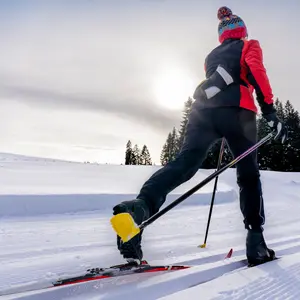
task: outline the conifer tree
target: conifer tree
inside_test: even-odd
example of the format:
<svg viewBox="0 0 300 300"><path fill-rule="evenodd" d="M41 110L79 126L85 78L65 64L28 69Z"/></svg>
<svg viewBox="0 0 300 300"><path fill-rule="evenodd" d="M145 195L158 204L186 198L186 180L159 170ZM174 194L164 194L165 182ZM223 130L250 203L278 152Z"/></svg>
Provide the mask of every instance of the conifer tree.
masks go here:
<svg viewBox="0 0 300 300"><path fill-rule="evenodd" d="M132 165L139 165L140 163L140 151L137 144L135 144L134 148L133 146L132 155Z"/></svg>
<svg viewBox="0 0 300 300"><path fill-rule="evenodd" d="M131 165L132 163L132 145L130 140L129 140L126 145L125 160L125 165Z"/></svg>
<svg viewBox="0 0 300 300"><path fill-rule="evenodd" d="M178 142L177 151L179 152L183 144L184 138L185 133L187 124L188 123L188 119L191 109L193 103L193 99L189 97L187 101L184 104L183 114L181 123L180 128L178 134Z"/></svg>
<svg viewBox="0 0 300 300"><path fill-rule="evenodd" d="M171 141L170 150L171 148L170 159L171 161L175 159L178 154L179 151L178 140L179 139L177 131L175 127L173 127L173 129L171 133L171 138L170 143Z"/></svg>
<svg viewBox="0 0 300 300"><path fill-rule="evenodd" d="M172 137L171 131L168 135L167 139L163 147L163 150L161 156L161 163L162 165L166 165L171 159L170 159L172 154L171 153Z"/></svg>
<svg viewBox="0 0 300 300"><path fill-rule="evenodd" d="M161 164L164 165L171 161L173 161L176 157L178 153L178 135L177 131L175 127L174 126L172 132L169 133L166 141L163 147L161 154L160 161L161 159Z"/></svg>
<svg viewBox="0 0 300 300"><path fill-rule="evenodd" d="M284 160L282 161L284 170L287 171L295 171L300 172L300 150L290 146L296 141L300 140L300 130L299 126L300 124L300 120L298 111L296 111L288 99L284 107L285 126L286 125L288 129L288 138L287 143L283 146L283 150Z"/></svg>
<svg viewBox="0 0 300 300"><path fill-rule="evenodd" d="M165 142L162 149L160 157L161 166L162 164L163 166L167 164L168 162L167 149L168 151L167 147L168 148L167 142Z"/></svg>
<svg viewBox="0 0 300 300"><path fill-rule="evenodd" d="M263 170L286 171L295 171L300 172L300 117L298 111L295 110L290 101L287 101L285 105L277 98L274 102L274 106L277 112L277 115L280 120L284 121L288 129L288 138L287 143L283 145L279 142L272 140L258 148L257 153L257 157L259 169ZM162 165L164 165L173 160L174 160L181 149L183 142L189 115L193 102L193 101L190 97L185 103L179 133L175 128L169 133L166 141L162 149L160 159ZM201 167L204 168L216 168L218 160L221 142L220 140L214 143L209 149ZM266 136L271 130L264 117L260 113L257 120L257 134L259 140ZM231 152L226 142L223 158L223 165L231 161L233 157Z"/></svg>
<svg viewBox="0 0 300 300"><path fill-rule="evenodd" d="M150 154L148 149L146 145L144 145L142 149L141 154L140 164L145 165L152 165L152 162Z"/></svg>
<svg viewBox="0 0 300 300"><path fill-rule="evenodd" d="M265 144L258 149L258 158L259 168L263 170L284 171L300 171L300 156L299 149L291 146L296 141L300 138L299 119L299 113L295 110L290 101L287 101L284 106L281 101L277 98L274 103L274 107L276 108L278 118L284 122L287 127L288 131L288 137L287 142L283 145L279 142L273 140L269 143ZM266 122L262 116L260 116L258 122L258 136L260 139L270 132L270 129Z"/></svg>

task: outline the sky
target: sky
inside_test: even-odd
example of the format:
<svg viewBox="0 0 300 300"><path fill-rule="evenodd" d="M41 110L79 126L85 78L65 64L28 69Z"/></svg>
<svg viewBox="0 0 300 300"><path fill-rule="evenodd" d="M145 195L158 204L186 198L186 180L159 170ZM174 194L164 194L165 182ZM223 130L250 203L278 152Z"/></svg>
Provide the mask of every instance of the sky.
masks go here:
<svg viewBox="0 0 300 300"><path fill-rule="evenodd" d="M273 90L274 95L284 102L288 99L300 112L299 85L300 54L299 35L300 21L299 16L300 2L296 0L283 1L277 0L228 1L210 0L117 0L55 1L1 0L0 5L0 92L0 151L27 155L70 160L117 164L124 163L127 140L141 147L146 144L155 163L159 164L160 152L169 132L180 124L184 102L192 95L197 84L205 78L203 66L206 55L215 47L219 45L217 31L218 22L217 11L220 6L226 5L246 23L250 38L258 39L263 49L264 61Z"/></svg>

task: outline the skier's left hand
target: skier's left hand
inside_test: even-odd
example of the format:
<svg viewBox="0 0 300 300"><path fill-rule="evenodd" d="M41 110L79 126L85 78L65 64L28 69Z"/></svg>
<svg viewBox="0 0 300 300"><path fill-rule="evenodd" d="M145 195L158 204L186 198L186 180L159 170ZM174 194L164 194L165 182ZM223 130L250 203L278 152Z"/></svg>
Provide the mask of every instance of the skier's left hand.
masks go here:
<svg viewBox="0 0 300 300"><path fill-rule="evenodd" d="M278 119L277 115L274 113L266 115L265 114L265 118L269 126L275 133L274 141L275 140L280 141L283 145L286 141L288 136L288 131L286 126L285 125L282 121Z"/></svg>

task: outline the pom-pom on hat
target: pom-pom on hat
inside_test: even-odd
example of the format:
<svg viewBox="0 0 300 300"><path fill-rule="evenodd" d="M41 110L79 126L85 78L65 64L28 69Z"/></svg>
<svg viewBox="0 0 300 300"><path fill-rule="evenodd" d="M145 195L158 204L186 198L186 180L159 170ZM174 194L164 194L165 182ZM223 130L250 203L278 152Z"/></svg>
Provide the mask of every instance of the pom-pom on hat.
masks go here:
<svg viewBox="0 0 300 300"><path fill-rule="evenodd" d="M246 38L248 35L246 26L243 20L238 16L233 14L231 10L228 7L224 6L220 8L219 9L217 15L219 20L220 20L218 28L219 40L221 44L225 39L233 38L239 39L242 38Z"/></svg>

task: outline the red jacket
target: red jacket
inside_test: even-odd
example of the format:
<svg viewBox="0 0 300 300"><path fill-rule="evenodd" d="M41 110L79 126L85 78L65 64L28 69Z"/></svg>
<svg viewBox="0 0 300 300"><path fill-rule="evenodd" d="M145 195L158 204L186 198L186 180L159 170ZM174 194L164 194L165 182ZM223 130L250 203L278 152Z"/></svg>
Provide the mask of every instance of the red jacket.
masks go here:
<svg viewBox="0 0 300 300"><path fill-rule="evenodd" d="M233 106L239 106L253 111L257 114L257 109L253 95L253 91L255 90L257 96L256 98L262 112L266 114L273 112L273 98L272 89L263 62L263 57L262 50L258 41L254 40L228 39L209 53L205 60L205 65L206 77L209 78L215 71L220 64L227 68L234 79L234 83L230 85L225 89L212 98L201 105L204 107Z"/></svg>

